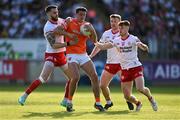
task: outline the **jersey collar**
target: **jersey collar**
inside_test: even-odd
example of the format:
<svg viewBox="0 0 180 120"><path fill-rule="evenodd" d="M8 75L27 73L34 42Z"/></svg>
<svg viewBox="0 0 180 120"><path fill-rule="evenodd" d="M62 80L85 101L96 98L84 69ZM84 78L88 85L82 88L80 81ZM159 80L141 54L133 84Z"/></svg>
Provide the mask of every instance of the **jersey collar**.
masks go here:
<svg viewBox="0 0 180 120"><path fill-rule="evenodd" d="M49 20L49 22L53 24L57 24L58 22L57 21Z"/></svg>
<svg viewBox="0 0 180 120"><path fill-rule="evenodd" d="M130 35L128 34L129 35L125 38L121 38L123 37L120 38L124 41L127 40Z"/></svg>
<svg viewBox="0 0 180 120"><path fill-rule="evenodd" d="M114 31L111 29L112 34L117 34L119 31L120 30Z"/></svg>

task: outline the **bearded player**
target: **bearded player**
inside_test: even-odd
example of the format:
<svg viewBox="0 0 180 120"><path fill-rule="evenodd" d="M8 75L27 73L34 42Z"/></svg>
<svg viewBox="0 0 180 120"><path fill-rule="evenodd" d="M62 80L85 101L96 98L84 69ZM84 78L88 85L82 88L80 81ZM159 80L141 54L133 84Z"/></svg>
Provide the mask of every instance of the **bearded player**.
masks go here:
<svg viewBox="0 0 180 120"><path fill-rule="evenodd" d="M75 45L78 41L76 35L67 32L63 29L62 29L65 25L65 20L62 20L64 19L58 17L58 10L56 5L50 5L45 8L45 12L48 17L48 21L46 23L44 27L44 34L45 38L47 41L47 45L45 55L45 61L40 76L35 80L32 83L26 90L23 95L19 97L18 102L22 105L24 105L27 98L30 94L33 91L39 86L43 83L47 82L54 68L55 67L59 67L64 73L69 80L70 80L70 75L69 73L67 61L65 55L66 48L64 48L68 46ZM64 42L64 36L71 38L71 41L67 42Z"/></svg>

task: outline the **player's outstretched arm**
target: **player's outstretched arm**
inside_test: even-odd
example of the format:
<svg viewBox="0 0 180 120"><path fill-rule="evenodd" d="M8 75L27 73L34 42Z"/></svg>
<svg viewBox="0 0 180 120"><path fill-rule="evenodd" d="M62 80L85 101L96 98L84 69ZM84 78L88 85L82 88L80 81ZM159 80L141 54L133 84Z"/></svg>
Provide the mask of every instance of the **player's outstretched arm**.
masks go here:
<svg viewBox="0 0 180 120"><path fill-rule="evenodd" d="M97 54L98 54L101 49L100 49L96 46L95 46L92 51L90 55L88 56L91 58L92 58Z"/></svg>
<svg viewBox="0 0 180 120"><path fill-rule="evenodd" d="M110 42L104 43L103 43L98 42L94 43L96 47L97 47L102 50L106 50L114 47L116 45L112 45L114 44Z"/></svg>
<svg viewBox="0 0 180 120"><path fill-rule="evenodd" d="M147 45L141 42L137 42L136 45L137 43L138 48L142 49L141 50L149 52L149 49Z"/></svg>

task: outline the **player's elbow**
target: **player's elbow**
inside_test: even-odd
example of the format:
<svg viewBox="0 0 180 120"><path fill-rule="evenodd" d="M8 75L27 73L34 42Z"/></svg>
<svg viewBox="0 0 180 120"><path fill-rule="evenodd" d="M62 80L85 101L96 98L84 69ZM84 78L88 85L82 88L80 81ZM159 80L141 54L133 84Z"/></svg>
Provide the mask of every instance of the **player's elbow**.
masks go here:
<svg viewBox="0 0 180 120"><path fill-rule="evenodd" d="M54 49L58 49L56 48L58 47L53 44L51 44L51 47Z"/></svg>
<svg viewBox="0 0 180 120"><path fill-rule="evenodd" d="M51 46L53 49L57 49L62 47L58 44L54 43L55 44L51 44Z"/></svg>

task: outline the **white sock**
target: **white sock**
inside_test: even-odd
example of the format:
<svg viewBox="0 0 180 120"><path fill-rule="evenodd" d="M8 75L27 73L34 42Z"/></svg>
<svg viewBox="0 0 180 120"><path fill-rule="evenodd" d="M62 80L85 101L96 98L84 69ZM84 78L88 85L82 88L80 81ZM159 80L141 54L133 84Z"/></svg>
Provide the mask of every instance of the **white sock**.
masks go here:
<svg viewBox="0 0 180 120"><path fill-rule="evenodd" d="M63 101L67 101L68 99L69 98L64 98Z"/></svg>
<svg viewBox="0 0 180 120"><path fill-rule="evenodd" d="M96 102L96 105L101 105L101 103L100 102Z"/></svg>
<svg viewBox="0 0 180 120"><path fill-rule="evenodd" d="M107 104L111 104L113 102L111 100L107 100L106 102Z"/></svg>
<svg viewBox="0 0 180 120"><path fill-rule="evenodd" d="M22 96L26 98L28 97L28 94L25 92Z"/></svg>
<svg viewBox="0 0 180 120"><path fill-rule="evenodd" d="M72 103L72 100L67 100L67 103Z"/></svg>

